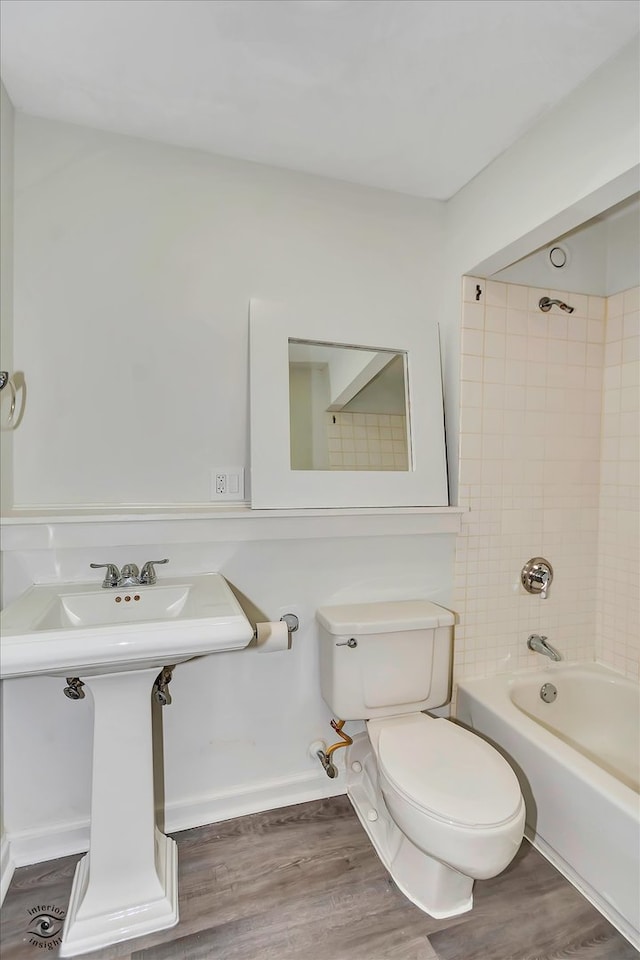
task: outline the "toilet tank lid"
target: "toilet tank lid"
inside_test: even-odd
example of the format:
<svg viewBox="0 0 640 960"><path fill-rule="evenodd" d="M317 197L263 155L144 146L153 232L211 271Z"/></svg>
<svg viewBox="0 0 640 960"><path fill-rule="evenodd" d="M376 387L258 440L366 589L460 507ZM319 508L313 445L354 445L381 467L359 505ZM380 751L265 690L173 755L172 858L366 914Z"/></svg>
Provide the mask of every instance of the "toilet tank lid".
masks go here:
<svg viewBox="0 0 640 960"><path fill-rule="evenodd" d="M456 615L451 611L430 601L419 599L415 600L392 601L328 606L319 608L316 613L317 620L331 635L358 634L374 634L454 625Z"/></svg>

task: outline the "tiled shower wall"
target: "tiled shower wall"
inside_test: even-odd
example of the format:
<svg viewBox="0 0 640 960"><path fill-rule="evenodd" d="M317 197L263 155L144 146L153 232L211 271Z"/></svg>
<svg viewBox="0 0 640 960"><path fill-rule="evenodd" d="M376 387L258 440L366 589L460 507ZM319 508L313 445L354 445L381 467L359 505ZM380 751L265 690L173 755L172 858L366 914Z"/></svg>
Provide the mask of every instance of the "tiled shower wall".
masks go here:
<svg viewBox="0 0 640 960"><path fill-rule="evenodd" d="M600 483L599 569L596 650L597 659L637 679L640 674L640 479L639 457L640 435L640 287L609 297L607 304L603 391L602 448Z"/></svg>
<svg viewBox="0 0 640 960"><path fill-rule="evenodd" d="M637 667L637 645L633 654L630 559L620 560L620 540L633 553L629 529L638 516L629 509L631 469L616 460L615 483L600 503L601 435L607 301L599 297L465 278L463 284L460 468L460 504L469 507L457 546L455 608L461 616L456 632L455 678L494 673L541 664L541 657L525 647L529 633L542 633L569 659L591 659L601 654L633 674ZM624 431L625 442L606 446L612 457L635 454L629 405L634 406L627 379L638 375L630 370L606 383L606 391L619 390L619 421L609 423L608 431ZM520 585L520 570L527 560L540 555L550 560L556 575L547 600L526 593ZM616 343L633 328L633 294L611 299L609 339ZM604 615L604 590L598 590L599 572L603 583L615 580L619 584L607 603L618 612L611 642L597 638L598 598ZM555 308L545 315L537 306L542 295L566 300L576 309L569 315ZM615 322L612 311L627 303L631 320ZM603 506L603 559L599 562L599 509ZM624 651L615 631L628 622ZM622 585L619 580L621 562L630 569ZM607 357L624 356L607 342ZM635 345L624 348L629 366L631 361ZM610 513L616 513L616 526L605 524Z"/></svg>
<svg viewBox="0 0 640 960"><path fill-rule="evenodd" d="M329 470L384 470L395 471L408 469L406 416L402 415L339 412L325 414L329 454Z"/></svg>

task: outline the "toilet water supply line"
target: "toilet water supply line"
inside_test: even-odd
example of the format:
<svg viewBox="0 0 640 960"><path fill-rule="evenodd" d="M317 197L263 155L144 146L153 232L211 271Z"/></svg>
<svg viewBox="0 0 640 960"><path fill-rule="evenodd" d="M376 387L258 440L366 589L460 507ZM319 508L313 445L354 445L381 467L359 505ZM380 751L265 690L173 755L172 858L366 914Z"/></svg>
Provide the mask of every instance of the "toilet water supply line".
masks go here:
<svg viewBox="0 0 640 960"><path fill-rule="evenodd" d="M335 732L343 739L326 748L326 750L320 749L316 750L316 755L320 761L328 777L335 778L338 776L338 770L332 760L332 756L338 749L350 746L353 742L352 738L347 734L343 732L344 720L339 720L331 719L330 723Z"/></svg>

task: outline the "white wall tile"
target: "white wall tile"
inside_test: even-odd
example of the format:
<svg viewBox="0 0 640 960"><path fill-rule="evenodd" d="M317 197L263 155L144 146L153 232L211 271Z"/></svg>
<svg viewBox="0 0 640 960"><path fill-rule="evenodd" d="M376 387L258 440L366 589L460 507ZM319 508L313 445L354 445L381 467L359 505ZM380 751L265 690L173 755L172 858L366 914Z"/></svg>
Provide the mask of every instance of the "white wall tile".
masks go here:
<svg viewBox="0 0 640 960"><path fill-rule="evenodd" d="M484 347L484 335L482 330L478 329L472 329L464 327L462 335L462 352L469 355L482 356Z"/></svg>
<svg viewBox="0 0 640 960"><path fill-rule="evenodd" d="M557 291L508 285L505 295L492 280L485 309L484 384L480 392L476 383L462 385L461 503L469 508L457 546L455 607L462 618L456 636L454 678L538 667L541 659L526 649L526 638L530 632L545 632L568 660L599 658L631 676L639 675L638 468L640 363L637 358L637 295L632 291L606 300ZM526 594L519 584L520 568L534 555L546 555L555 568L555 580L547 601ZM543 294L568 301L576 310L569 317L550 315L541 325L537 303ZM505 302L505 363L498 354ZM467 321L465 308L463 327L479 328L478 310ZM593 571L594 557L600 557L597 583Z"/></svg>
<svg viewBox="0 0 640 960"><path fill-rule="evenodd" d="M461 360L461 375L463 381L482 381L483 377L483 360L482 356L474 356L463 354Z"/></svg>
<svg viewBox="0 0 640 960"><path fill-rule="evenodd" d="M464 304L463 319L463 329L484 329L484 303L473 302Z"/></svg>
<svg viewBox="0 0 640 960"><path fill-rule="evenodd" d="M512 284L508 284L507 289L507 304L510 309L523 310L527 310L528 306L529 287Z"/></svg>
<svg viewBox="0 0 640 960"><path fill-rule="evenodd" d="M507 284L489 280L486 285L487 304L494 306L506 306L507 302Z"/></svg>
<svg viewBox="0 0 640 960"><path fill-rule="evenodd" d="M406 469L408 461L405 417L385 414L366 414L341 412L336 414L326 413L326 426L329 454L329 470L365 470L374 467L381 470ZM482 364L481 358L472 358Z"/></svg>
<svg viewBox="0 0 640 960"><path fill-rule="evenodd" d="M597 296L589 296L588 313L589 318L595 320L604 321L605 317L606 302L605 298Z"/></svg>
<svg viewBox="0 0 640 960"><path fill-rule="evenodd" d="M485 330L492 331L499 333L504 333L506 329L507 310L503 307L488 305L485 311Z"/></svg>
<svg viewBox="0 0 640 960"><path fill-rule="evenodd" d="M486 282L484 279L467 276L462 279L462 290L463 302L480 302L484 303L485 299L485 294Z"/></svg>
<svg viewBox="0 0 640 960"><path fill-rule="evenodd" d="M640 287L635 287L623 292L623 311L625 315L631 314L640 310Z"/></svg>

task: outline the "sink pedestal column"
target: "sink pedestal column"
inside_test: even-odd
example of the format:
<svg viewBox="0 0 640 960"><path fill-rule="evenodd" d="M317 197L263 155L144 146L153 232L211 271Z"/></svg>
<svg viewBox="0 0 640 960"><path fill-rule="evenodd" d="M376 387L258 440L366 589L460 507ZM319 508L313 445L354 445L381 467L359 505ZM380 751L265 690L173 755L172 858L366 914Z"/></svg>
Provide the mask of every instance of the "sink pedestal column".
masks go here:
<svg viewBox="0 0 640 960"><path fill-rule="evenodd" d="M163 835L155 825L152 738L152 687L161 667L142 670L80 677L93 696L94 709L93 764L90 839L89 851L77 865L59 953L61 957L72 956L173 926L178 922L177 851L175 841Z"/></svg>

